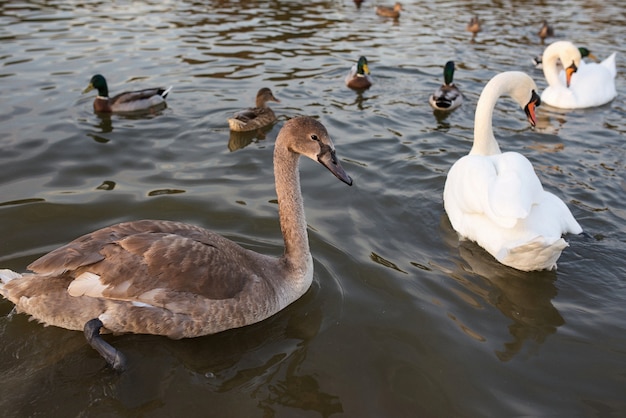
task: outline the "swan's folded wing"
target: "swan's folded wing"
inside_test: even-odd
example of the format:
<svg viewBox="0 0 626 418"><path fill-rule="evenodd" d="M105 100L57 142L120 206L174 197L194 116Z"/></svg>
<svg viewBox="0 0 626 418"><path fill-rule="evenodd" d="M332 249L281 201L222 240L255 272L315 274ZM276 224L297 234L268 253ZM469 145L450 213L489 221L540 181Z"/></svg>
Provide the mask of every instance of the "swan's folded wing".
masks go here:
<svg viewBox="0 0 626 418"><path fill-rule="evenodd" d="M520 153L509 152L491 157L496 175L490 179L488 190L488 200L485 210L486 214L495 222L501 226L512 228L520 219L528 217L533 207L539 200L543 189L530 162Z"/></svg>
<svg viewBox="0 0 626 418"><path fill-rule="evenodd" d="M520 219L524 218L530 213L531 208L542 189L541 185L529 161L521 155L516 153L506 153L492 156L469 155L458 160L450 171L446 185L449 190L446 194L455 201L457 206L463 213L485 215L493 222L499 226L512 229Z"/></svg>

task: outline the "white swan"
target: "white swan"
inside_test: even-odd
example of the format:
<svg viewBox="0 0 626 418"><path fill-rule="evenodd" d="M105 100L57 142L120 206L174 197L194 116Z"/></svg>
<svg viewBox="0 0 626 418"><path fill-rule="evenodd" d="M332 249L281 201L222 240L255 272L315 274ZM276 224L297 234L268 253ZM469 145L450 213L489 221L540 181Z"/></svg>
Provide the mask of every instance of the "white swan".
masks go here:
<svg viewBox="0 0 626 418"><path fill-rule="evenodd" d="M100 332L157 334L176 339L205 335L258 322L278 312L304 294L311 285L313 274L313 262L308 243L306 223L300 187L298 167L299 156L303 155L321 163L342 181L350 185L352 181L336 158L333 144L324 126L313 118L301 117L288 121L280 131L275 143L274 166L280 223L285 245L284 255L278 258L255 253L209 230L180 222L147 220L122 223L87 234L45 255L27 267L36 273L19 274L8 270L0 270L0 294L14 303L18 311L26 313L43 323L74 330L83 330L89 342L113 368L123 370L125 363L124 356L100 337Z"/></svg>
<svg viewBox="0 0 626 418"><path fill-rule="evenodd" d="M506 72L497 75L488 82L480 96L476 109L473 147L468 155L458 160L449 171L444 188L444 206L453 227L462 237L476 242L501 263L523 271L553 269L563 249L568 245L562 237L564 233L582 233L581 228L565 204L558 197L544 190L531 164L523 155L513 152L502 153L493 134L492 117L496 102L503 95L510 95L525 111L531 125L535 126L535 109L540 103L535 82L523 72Z"/></svg>
<svg viewBox="0 0 626 418"><path fill-rule="evenodd" d="M586 63L581 60L581 52L569 41L559 41L553 43L546 48L542 56L543 70L548 86L541 95L541 99L544 103L554 107L566 109L574 109L600 106L609 102L615 98L617 94L615 86L616 69L615 58L616 54L614 53L600 63ZM558 63L559 59L566 71L559 74Z"/></svg>

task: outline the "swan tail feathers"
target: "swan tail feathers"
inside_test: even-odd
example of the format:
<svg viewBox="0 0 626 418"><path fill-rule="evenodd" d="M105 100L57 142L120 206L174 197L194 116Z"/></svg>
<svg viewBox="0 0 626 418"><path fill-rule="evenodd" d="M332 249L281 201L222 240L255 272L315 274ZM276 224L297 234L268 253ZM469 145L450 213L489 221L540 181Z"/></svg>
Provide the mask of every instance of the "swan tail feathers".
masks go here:
<svg viewBox="0 0 626 418"><path fill-rule="evenodd" d="M507 248L502 248L494 257L503 264L522 271L555 270L557 267L557 261L563 250L570 245L562 238L554 240L549 240L544 237L538 237L517 247Z"/></svg>
<svg viewBox="0 0 626 418"><path fill-rule="evenodd" d="M22 274L13 271L9 269L0 269L0 286L9 282L12 280L17 279L22 277Z"/></svg>
<svg viewBox="0 0 626 418"><path fill-rule="evenodd" d="M616 68L616 53L614 52L608 57L600 63L600 64L608 69L614 79L616 76L617 71Z"/></svg>
<svg viewBox="0 0 626 418"><path fill-rule="evenodd" d="M13 271L8 269L0 269L0 295L8 299L9 299L7 292L5 289L5 285L12 281L12 280L22 278L22 274Z"/></svg>

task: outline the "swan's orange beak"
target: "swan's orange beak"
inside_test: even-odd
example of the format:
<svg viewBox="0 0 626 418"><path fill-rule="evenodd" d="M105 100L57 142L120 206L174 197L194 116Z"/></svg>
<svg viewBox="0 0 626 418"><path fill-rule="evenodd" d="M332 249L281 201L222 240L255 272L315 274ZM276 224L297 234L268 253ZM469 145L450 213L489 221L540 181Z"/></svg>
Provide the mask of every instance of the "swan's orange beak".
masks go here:
<svg viewBox="0 0 626 418"><path fill-rule="evenodd" d="M540 106L541 102L539 95L533 90L532 93L531 98L529 102L524 109L527 116L528 120L532 127L536 127L536 115L535 111L536 107Z"/></svg>
<svg viewBox="0 0 626 418"><path fill-rule="evenodd" d="M570 85L571 78L573 73L577 71L578 68L577 67L573 61L572 64L568 67L565 69L566 79L566 84L568 88Z"/></svg>

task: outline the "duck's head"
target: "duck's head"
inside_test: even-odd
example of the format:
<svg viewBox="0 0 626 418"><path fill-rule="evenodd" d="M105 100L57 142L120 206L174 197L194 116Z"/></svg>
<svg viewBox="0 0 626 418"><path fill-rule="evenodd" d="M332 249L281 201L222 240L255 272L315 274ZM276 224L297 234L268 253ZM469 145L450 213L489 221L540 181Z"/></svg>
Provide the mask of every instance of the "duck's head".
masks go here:
<svg viewBox="0 0 626 418"><path fill-rule="evenodd" d="M280 103L280 100L275 97L272 92L271 89L264 87L266 88L262 88L257 92L256 101L256 107L265 107L267 102L270 101Z"/></svg>
<svg viewBox="0 0 626 418"><path fill-rule="evenodd" d="M88 86L83 90L83 94L95 89L98 91L98 95L104 97L108 97L108 87L105 78L101 74L97 74L92 77Z"/></svg>
<svg viewBox="0 0 626 418"><path fill-rule="evenodd" d="M592 61L596 61L598 60L596 56L590 52L587 48L583 47L579 47L578 49L580 53L582 58L584 58L589 57L587 58L594 60Z"/></svg>
<svg viewBox="0 0 626 418"><path fill-rule="evenodd" d="M362 56L358 59L357 66L357 74L361 75L370 74L368 63L366 57Z"/></svg>
<svg viewBox="0 0 626 418"><path fill-rule="evenodd" d="M324 125L312 117L303 116L291 119L284 124L280 131L276 141L276 146L286 146L290 151L307 157L320 163L330 171L340 180L349 185L352 185L352 179L344 170L336 156L334 145Z"/></svg>
<svg viewBox="0 0 626 418"><path fill-rule="evenodd" d="M444 84L449 85L453 83L453 78L455 69L455 65L453 61L449 61L445 64L443 73L444 75Z"/></svg>

